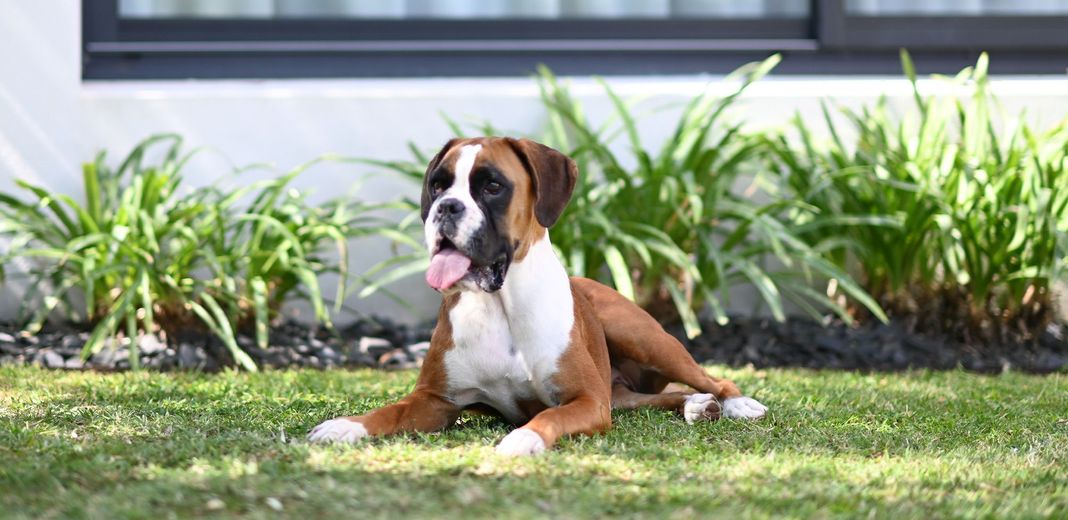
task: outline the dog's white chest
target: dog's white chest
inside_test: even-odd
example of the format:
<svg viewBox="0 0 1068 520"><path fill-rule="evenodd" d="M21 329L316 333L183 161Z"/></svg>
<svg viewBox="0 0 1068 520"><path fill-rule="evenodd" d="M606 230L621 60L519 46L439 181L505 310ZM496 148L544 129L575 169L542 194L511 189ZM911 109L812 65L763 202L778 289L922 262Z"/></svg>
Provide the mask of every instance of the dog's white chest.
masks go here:
<svg viewBox="0 0 1068 520"><path fill-rule="evenodd" d="M555 371L557 358L562 349L546 348L537 344L538 338L525 337L520 331L513 331L501 299L498 295L472 292L463 294L449 314L453 332L454 347L446 353L444 361L450 397L458 406L467 406L479 403L490 406L512 421L521 421L525 418L517 405L518 401L538 400L548 406L556 405L551 378Z"/></svg>

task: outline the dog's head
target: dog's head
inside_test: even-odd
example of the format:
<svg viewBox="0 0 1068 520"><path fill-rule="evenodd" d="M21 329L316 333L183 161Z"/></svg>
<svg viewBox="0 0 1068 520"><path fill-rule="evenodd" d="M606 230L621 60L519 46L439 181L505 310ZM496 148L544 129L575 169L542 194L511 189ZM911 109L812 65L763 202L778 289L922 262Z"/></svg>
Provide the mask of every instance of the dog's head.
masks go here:
<svg viewBox="0 0 1068 520"><path fill-rule="evenodd" d="M424 180L421 201L421 212L427 246L433 256L425 278L432 288L444 292L454 288L492 292L501 289L511 263L521 261L529 249L561 215L570 198L577 179L577 168L573 161L558 151L527 139L481 137L450 140L429 163Z"/></svg>

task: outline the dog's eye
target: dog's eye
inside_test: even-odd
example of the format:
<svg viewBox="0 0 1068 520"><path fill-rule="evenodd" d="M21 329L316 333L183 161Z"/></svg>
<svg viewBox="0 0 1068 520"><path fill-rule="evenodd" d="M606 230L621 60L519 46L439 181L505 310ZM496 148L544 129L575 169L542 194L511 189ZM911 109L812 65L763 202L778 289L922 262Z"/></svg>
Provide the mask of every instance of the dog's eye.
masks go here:
<svg viewBox="0 0 1068 520"><path fill-rule="evenodd" d="M441 194L444 190L444 184L440 181L435 181L431 183L430 189L432 196L436 196Z"/></svg>
<svg viewBox="0 0 1068 520"><path fill-rule="evenodd" d="M492 181L487 183L484 188L484 192L490 195L497 195L503 190L503 186L497 182Z"/></svg>

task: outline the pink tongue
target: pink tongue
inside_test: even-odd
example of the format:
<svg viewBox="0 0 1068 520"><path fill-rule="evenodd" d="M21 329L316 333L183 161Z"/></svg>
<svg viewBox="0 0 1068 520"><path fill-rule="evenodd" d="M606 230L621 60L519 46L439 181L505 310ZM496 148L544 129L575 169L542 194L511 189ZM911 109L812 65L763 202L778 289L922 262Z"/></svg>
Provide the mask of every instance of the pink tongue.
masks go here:
<svg viewBox="0 0 1068 520"><path fill-rule="evenodd" d="M426 281L433 288L437 290L448 289L465 275L471 263L471 259L454 249L448 249L435 254L426 273Z"/></svg>

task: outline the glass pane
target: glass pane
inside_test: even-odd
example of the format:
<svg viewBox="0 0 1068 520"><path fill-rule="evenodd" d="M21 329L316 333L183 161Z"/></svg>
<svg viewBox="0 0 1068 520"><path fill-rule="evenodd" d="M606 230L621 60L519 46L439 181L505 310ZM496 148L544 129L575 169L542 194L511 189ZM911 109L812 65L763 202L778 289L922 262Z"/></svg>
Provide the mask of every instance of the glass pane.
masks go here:
<svg viewBox="0 0 1068 520"><path fill-rule="evenodd" d="M1068 0L846 0L846 12L851 15L870 16L969 16L994 15L1002 16L1053 15L1068 15Z"/></svg>
<svg viewBox="0 0 1068 520"><path fill-rule="evenodd" d="M654 19L779 18L803 18L809 15L809 0L119 0L119 15L124 18L163 18L196 17L271 19L288 18L439 19L577 19L585 18L614 19L629 18Z"/></svg>

